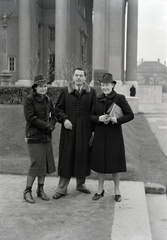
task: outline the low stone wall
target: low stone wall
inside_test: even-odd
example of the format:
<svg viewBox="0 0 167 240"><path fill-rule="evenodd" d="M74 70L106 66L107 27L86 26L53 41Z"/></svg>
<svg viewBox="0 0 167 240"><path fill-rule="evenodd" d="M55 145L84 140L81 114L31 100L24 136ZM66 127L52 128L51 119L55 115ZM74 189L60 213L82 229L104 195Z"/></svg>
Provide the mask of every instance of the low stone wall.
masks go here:
<svg viewBox="0 0 167 240"><path fill-rule="evenodd" d="M142 103L162 103L162 86L160 85L139 85L138 88L139 94L138 92L139 102Z"/></svg>

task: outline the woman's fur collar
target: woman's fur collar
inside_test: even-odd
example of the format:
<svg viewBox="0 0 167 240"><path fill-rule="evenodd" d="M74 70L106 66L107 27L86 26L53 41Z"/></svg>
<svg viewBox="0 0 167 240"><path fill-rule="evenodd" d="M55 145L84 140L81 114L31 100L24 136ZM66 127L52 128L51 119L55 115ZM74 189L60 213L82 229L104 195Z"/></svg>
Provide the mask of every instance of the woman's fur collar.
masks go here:
<svg viewBox="0 0 167 240"><path fill-rule="evenodd" d="M76 90L75 84L73 81L69 83L68 86L68 93L72 93L75 89ZM85 81L83 84L83 88L82 89L86 91L88 94L90 91L90 87Z"/></svg>

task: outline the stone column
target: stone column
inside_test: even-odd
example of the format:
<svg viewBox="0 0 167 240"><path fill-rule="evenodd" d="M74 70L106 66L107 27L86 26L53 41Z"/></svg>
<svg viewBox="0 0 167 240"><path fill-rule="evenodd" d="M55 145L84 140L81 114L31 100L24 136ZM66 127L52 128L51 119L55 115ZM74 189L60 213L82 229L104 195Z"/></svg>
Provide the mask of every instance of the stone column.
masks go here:
<svg viewBox="0 0 167 240"><path fill-rule="evenodd" d="M106 19L106 0L95 0L94 3L94 10L93 29L93 74L94 84L96 84L97 78L98 80L105 71L106 73L106 58L105 54L106 40L106 23L105 25Z"/></svg>
<svg viewBox="0 0 167 240"><path fill-rule="evenodd" d="M137 40L138 22L138 0L128 0L128 7L127 26L127 42L126 67L126 81L136 81L137 67Z"/></svg>
<svg viewBox="0 0 167 240"><path fill-rule="evenodd" d="M27 86L31 85L31 80L30 73L31 69L30 60L31 56L30 51L31 51L30 46L30 16L31 18L30 9L30 0L19 0L19 79L17 83L16 81L16 85Z"/></svg>
<svg viewBox="0 0 167 240"><path fill-rule="evenodd" d="M111 72L112 73L114 78L117 82L116 86L115 88L117 92L121 92L122 86L122 82L124 79L124 38L125 18L125 2L124 0L120 0L114 1L116 0L110 0L110 5L109 12L110 10L110 15L109 22L110 20L109 37L109 72Z"/></svg>
<svg viewBox="0 0 167 240"><path fill-rule="evenodd" d="M66 80L64 74L62 73L64 73L67 61L67 46L68 36L67 34L68 30L67 26L68 18L68 14L70 14L68 11L68 0L55 0L55 44L55 74L56 82L58 82L62 84L64 81L62 80Z"/></svg>

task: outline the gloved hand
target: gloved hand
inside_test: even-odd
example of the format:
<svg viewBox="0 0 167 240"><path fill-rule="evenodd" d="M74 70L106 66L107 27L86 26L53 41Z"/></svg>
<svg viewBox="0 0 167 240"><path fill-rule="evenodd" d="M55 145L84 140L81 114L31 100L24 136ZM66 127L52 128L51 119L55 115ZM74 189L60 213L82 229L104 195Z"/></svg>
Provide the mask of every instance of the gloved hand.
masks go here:
<svg viewBox="0 0 167 240"><path fill-rule="evenodd" d="M67 119L64 121L64 127L67 129L72 130L72 126L73 127L71 122Z"/></svg>
<svg viewBox="0 0 167 240"><path fill-rule="evenodd" d="M50 133L54 131L55 127L49 123L45 129L45 131L46 133Z"/></svg>

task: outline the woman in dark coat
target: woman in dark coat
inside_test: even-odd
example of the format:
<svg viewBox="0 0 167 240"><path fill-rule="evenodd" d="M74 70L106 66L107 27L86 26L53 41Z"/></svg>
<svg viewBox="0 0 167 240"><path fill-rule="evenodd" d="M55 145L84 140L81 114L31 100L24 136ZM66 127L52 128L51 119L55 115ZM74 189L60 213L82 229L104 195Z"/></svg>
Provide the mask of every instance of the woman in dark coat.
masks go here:
<svg viewBox="0 0 167 240"><path fill-rule="evenodd" d="M124 144L122 130L121 126L122 124L132 120L135 117L124 95L118 94L114 91L114 88L116 83L113 79L112 74L106 73L100 81L103 93L96 98L94 109L91 115L91 120L95 125L95 130L92 151L91 165L91 169L98 172L99 185L98 186L98 192L94 195L93 200L97 200L104 195L104 191L103 186L104 184L105 174L110 174L112 172L115 186L115 201L121 201L121 196L119 188L120 172L126 172L126 165ZM108 110L113 103L115 103L122 109L123 115L122 117L116 117L116 113L110 116Z"/></svg>
<svg viewBox="0 0 167 240"><path fill-rule="evenodd" d="M56 123L56 119L52 100L46 95L47 89L47 80L40 75L39 75L34 78L34 83L32 86L33 92L25 98L24 105L24 113L27 124L26 125L26 140L31 161L31 163L28 174L26 188L24 192L24 198L27 202L31 203L35 202L32 196L31 192L32 186L36 177L38 177L38 181L37 196L44 200L48 201L49 197L45 193L43 189L45 177L48 174L55 172L55 166L53 153L51 141L52 137L52 132Z"/></svg>

